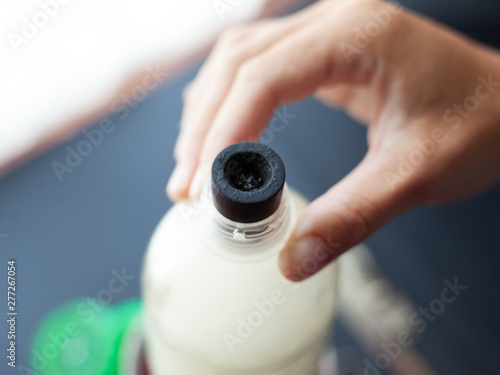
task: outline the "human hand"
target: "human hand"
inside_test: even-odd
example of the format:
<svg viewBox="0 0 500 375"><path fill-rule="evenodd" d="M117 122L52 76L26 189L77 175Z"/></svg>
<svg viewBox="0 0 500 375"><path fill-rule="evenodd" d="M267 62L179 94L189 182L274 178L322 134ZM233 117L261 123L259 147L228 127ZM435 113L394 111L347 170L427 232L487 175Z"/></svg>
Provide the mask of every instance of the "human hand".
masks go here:
<svg viewBox="0 0 500 375"><path fill-rule="evenodd" d="M301 12L283 19L263 21L229 30L222 36L194 82L187 88L181 130L174 152L178 164L168 184L167 191L172 200L197 197L209 173L211 164L217 153L230 144L257 138L271 118L274 109L280 105L300 100L314 94L330 105L344 110L368 126L368 152L359 165L341 181L309 205L300 218L289 245L280 253L280 269L290 280L302 280L313 274L345 251L362 241L398 214L422 204L447 202L467 198L485 190L500 181L500 55L443 27L380 0L324 0ZM314 269L304 266L311 256L316 261Z"/></svg>

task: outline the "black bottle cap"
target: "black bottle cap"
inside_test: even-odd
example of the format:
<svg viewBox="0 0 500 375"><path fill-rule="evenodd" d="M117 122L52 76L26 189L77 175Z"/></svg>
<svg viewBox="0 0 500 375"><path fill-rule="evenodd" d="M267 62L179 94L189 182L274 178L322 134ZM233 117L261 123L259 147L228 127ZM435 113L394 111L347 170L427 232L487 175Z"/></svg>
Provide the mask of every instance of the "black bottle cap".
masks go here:
<svg viewBox="0 0 500 375"><path fill-rule="evenodd" d="M285 181L285 169L281 158L270 148L263 144L248 142L232 144L220 152L213 162L211 175L214 204L218 211L227 218L237 222L250 223L262 220L273 214L279 206Z"/></svg>

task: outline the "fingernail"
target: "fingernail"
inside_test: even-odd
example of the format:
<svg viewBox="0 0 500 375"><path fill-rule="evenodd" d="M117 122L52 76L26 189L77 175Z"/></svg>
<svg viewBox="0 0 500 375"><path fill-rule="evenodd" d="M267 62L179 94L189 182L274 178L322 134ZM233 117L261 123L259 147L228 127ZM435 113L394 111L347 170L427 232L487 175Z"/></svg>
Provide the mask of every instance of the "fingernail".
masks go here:
<svg viewBox="0 0 500 375"><path fill-rule="evenodd" d="M289 257L289 250L290 249L286 248L279 254L278 262L281 273L289 280L295 282L301 281L301 280L296 274L292 263Z"/></svg>
<svg viewBox="0 0 500 375"><path fill-rule="evenodd" d="M294 237L297 238L307 237L311 232L311 229L314 228L314 218L310 216L312 215L302 216L301 218L298 222L294 230Z"/></svg>
<svg viewBox="0 0 500 375"><path fill-rule="evenodd" d="M190 189L189 192L189 198L195 200L200 196L202 190L206 180L206 175L203 169L202 168L198 168L198 170L195 175L191 183Z"/></svg>
<svg viewBox="0 0 500 375"><path fill-rule="evenodd" d="M283 253L288 253L287 257L280 258L280 267L285 276L292 281L302 280L306 279L317 272L327 264L329 263L332 258L325 244L318 237L305 237L289 244L289 246ZM288 271L288 275L284 273Z"/></svg>
<svg viewBox="0 0 500 375"><path fill-rule="evenodd" d="M167 187L167 193L169 197L173 200L178 200L184 198L186 196L189 179L189 169L182 165L177 165L174 170L168 182Z"/></svg>

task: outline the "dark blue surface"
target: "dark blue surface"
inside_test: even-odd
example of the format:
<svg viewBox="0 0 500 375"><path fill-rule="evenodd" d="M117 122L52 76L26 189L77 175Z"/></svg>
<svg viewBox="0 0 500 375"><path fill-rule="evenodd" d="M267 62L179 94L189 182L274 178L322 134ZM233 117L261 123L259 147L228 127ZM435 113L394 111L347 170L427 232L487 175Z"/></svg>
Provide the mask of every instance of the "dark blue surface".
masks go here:
<svg viewBox="0 0 500 375"><path fill-rule="evenodd" d="M147 242L156 224L171 204L165 197L164 188L174 164L171 154L181 115L181 89L193 77L192 73L157 91L131 111L125 119L110 117L116 127L72 172L64 175L60 183L50 165L55 161L63 162L67 154L66 146L76 147L86 136L81 135L54 149L0 180L0 232L9 236L0 240L0 280L6 280L7 259L16 258L18 268L18 364L27 364L27 350L30 339L41 318L59 304L77 297L96 297L112 277L111 272L125 267L127 273L137 277L122 292L113 296L113 303L139 294L139 281L142 259ZM439 372L445 374L496 374L500 332L499 313L500 251L500 187L470 201L442 207L422 208L403 215L371 238L368 243L381 266L396 285L408 294L417 306L427 306L443 289L443 280L457 278L469 288L428 326L417 346ZM287 170L287 182L311 198L318 196L352 169L362 157L366 149L365 130L343 114L330 110L312 99L286 108L288 114L297 115L278 133L273 133L269 144L283 157ZM411 7L430 13L483 41L499 45L498 24L499 2L448 2L444 5L428 1L411 1ZM364 358L346 332L339 328L336 337L346 361L357 362L351 358ZM6 343L7 324L1 326L0 342ZM2 359L0 373L14 374ZM346 373L362 373L345 364Z"/></svg>

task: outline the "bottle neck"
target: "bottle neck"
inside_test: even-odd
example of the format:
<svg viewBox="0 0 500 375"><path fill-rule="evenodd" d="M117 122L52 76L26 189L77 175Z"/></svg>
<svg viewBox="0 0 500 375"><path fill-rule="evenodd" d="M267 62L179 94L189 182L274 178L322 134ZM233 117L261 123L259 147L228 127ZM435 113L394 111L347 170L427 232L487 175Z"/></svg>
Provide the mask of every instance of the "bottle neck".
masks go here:
<svg viewBox="0 0 500 375"><path fill-rule="evenodd" d="M238 260L257 260L272 255L275 247L281 248L279 245L285 241L290 232L293 212L289 199L289 194L286 184L284 187L280 203L276 211L268 217L260 221L252 223L245 223L237 222L227 218L220 213L215 206L213 194L208 183L204 189L202 199L209 204L204 211L204 221L203 225L206 233L210 239L215 245L217 252L225 257Z"/></svg>

